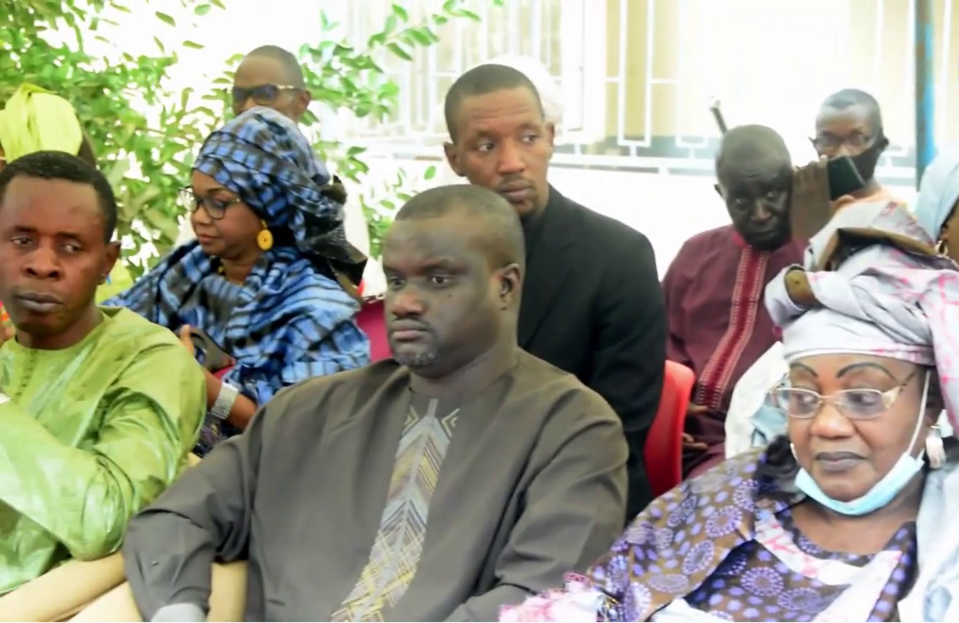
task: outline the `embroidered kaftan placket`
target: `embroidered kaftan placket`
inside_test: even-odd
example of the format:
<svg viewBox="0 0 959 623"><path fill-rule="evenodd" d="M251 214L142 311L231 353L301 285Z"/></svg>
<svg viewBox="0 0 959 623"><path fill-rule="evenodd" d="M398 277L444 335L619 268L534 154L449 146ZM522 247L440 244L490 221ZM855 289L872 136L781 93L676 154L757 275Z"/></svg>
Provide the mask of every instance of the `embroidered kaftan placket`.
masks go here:
<svg viewBox="0 0 959 623"><path fill-rule="evenodd" d="M437 417L438 399L431 399L423 416L411 404L397 451L386 504L368 562L355 585L340 608L331 615L331 621L382 621L390 609L400 601L414 578L422 551L429 510L429 506L457 419L459 408L441 418Z"/></svg>

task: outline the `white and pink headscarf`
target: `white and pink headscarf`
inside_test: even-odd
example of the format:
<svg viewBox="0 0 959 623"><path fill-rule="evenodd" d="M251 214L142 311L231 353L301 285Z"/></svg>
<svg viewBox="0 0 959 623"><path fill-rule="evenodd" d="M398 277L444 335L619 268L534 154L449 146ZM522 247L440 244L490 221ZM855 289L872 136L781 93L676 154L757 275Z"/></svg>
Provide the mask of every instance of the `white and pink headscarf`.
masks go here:
<svg viewBox="0 0 959 623"><path fill-rule="evenodd" d="M810 242L804 262L805 275L816 302L811 305L798 304L787 290L786 269L768 284L765 293L766 305L774 323L781 329L785 358L789 361L812 355L831 353L858 353L888 357L937 368L950 421L956 427L959 411L959 264L932 252L934 242L906 208L899 203L853 203L839 210L830 221ZM928 248L928 254L889 241L868 245L845 258L832 270L821 270L825 257L839 247L853 245L876 234L913 241Z"/></svg>

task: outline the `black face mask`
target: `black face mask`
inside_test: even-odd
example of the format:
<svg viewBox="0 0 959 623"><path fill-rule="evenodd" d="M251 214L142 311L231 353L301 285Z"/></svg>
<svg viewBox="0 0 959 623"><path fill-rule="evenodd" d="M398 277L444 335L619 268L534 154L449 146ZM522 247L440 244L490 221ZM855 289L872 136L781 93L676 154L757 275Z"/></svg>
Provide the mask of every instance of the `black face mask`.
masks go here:
<svg viewBox="0 0 959 623"><path fill-rule="evenodd" d="M866 181L873 179L878 162L882 154L888 145L888 141L881 133L871 146L861 153L851 157L861 177Z"/></svg>

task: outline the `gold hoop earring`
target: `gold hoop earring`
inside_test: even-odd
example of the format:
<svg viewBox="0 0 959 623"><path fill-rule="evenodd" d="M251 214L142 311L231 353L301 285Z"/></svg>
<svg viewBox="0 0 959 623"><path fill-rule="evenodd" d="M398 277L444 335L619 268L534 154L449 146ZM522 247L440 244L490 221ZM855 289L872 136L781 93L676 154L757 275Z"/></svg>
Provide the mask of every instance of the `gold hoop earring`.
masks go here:
<svg viewBox="0 0 959 623"><path fill-rule="evenodd" d="M271 249L274 243L274 238L265 221L261 220L261 230L258 234L256 239L258 247L263 251L267 251Z"/></svg>

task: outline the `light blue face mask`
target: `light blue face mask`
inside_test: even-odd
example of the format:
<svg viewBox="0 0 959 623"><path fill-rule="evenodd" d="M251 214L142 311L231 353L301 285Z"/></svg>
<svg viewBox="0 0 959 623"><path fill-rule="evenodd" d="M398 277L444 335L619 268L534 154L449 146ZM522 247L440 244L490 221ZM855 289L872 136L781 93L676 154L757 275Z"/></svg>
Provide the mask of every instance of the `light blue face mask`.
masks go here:
<svg viewBox="0 0 959 623"><path fill-rule="evenodd" d="M925 414L930 375L927 371L919 413L912 437L905 451L889 472L861 497L850 501L839 501L828 496L819 486L805 469L801 467L795 479L795 486L803 493L834 512L849 516L863 516L880 509L889 504L924 467L924 450L920 452L918 457L912 456L911 452L920 431Z"/></svg>

